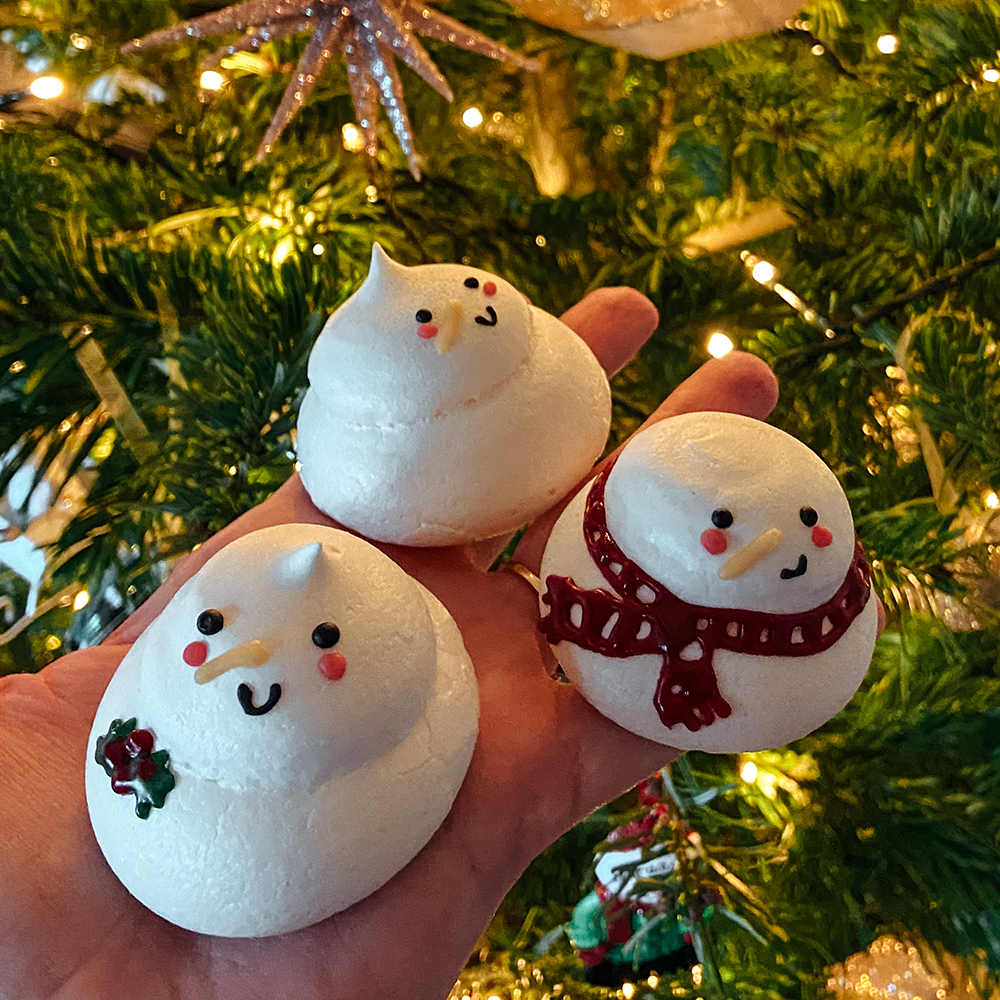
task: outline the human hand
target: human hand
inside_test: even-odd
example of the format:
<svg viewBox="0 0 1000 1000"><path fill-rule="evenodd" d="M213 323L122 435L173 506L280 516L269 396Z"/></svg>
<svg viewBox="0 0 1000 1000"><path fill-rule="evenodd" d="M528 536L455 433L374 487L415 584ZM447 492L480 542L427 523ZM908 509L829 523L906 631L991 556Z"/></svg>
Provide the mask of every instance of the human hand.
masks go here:
<svg viewBox="0 0 1000 1000"><path fill-rule="evenodd" d="M529 861L575 822L675 757L676 752L625 731L598 714L569 687L550 681L551 654L537 629L538 598L524 582L510 573L485 573L476 548L416 549L381 547L441 600L456 619L476 669L481 705L480 734L468 774L447 819L426 847L385 886L340 914L298 932L260 940L227 939L197 935L169 924L132 899L105 863L89 827L82 778L90 724L107 682L132 642L188 577L229 540L267 525L294 522L334 524L311 504L296 475L271 498L201 547L105 645L66 656L38 674L0 679L0 995L16 1000L50 997L102 1000L130 988L153 1000L164 998L328 998L340 1000L410 996L417 1000L442 1000L500 901ZM764 418L777 400L776 381L761 361L738 354L706 364L658 409L652 420L695 409L728 410ZM608 370L614 370L639 348L655 326L655 314L644 298L626 290L606 290L587 298L563 318L585 339ZM535 571L558 509L540 518L523 539L516 558Z"/></svg>

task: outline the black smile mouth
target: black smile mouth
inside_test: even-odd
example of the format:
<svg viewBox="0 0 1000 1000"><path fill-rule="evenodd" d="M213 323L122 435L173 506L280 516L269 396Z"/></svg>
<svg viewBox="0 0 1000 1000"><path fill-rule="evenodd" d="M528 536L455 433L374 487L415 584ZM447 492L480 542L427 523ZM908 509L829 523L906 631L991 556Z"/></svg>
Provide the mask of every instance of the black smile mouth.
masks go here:
<svg viewBox="0 0 1000 1000"><path fill-rule="evenodd" d="M488 319L481 316L475 316L475 322L480 325L489 326L495 326L497 323L497 315L495 309L491 306L486 306L485 308L490 318Z"/></svg>
<svg viewBox="0 0 1000 1000"><path fill-rule="evenodd" d="M240 705L245 713L252 716L260 716L265 714L275 707L281 696L281 686L276 683L270 685L268 698L261 706L254 705L254 691L247 683L241 683L238 688L237 695Z"/></svg>
<svg viewBox="0 0 1000 1000"><path fill-rule="evenodd" d="M799 557L797 565L794 569L783 568L779 574L782 580L792 579L803 575L807 569L807 558L803 553Z"/></svg>

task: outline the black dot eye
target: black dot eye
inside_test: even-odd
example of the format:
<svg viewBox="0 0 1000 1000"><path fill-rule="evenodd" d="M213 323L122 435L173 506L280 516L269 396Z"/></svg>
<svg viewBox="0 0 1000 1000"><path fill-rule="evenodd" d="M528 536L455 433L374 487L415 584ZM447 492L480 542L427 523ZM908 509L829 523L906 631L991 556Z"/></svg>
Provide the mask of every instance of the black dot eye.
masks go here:
<svg viewBox="0 0 1000 1000"><path fill-rule="evenodd" d="M431 321L432 317L432 313L426 309L420 309L415 313L415 318L418 323L427 323Z"/></svg>
<svg viewBox="0 0 1000 1000"><path fill-rule="evenodd" d="M464 280L464 286L471 289L475 289L479 287L479 282L477 278L473 277L469 277Z"/></svg>
<svg viewBox="0 0 1000 1000"><path fill-rule="evenodd" d="M799 512L800 519L805 526L812 527L818 523L818 513L812 508L807 506L801 508Z"/></svg>
<svg viewBox="0 0 1000 1000"><path fill-rule="evenodd" d="M197 619L196 626L199 632L204 635L212 635L221 631L224 626L224 619L222 613L215 609L209 609L202 612Z"/></svg>
<svg viewBox="0 0 1000 1000"><path fill-rule="evenodd" d="M730 527L734 520L732 513L726 509L721 508L713 511L711 518L713 525L718 528L723 529Z"/></svg>
<svg viewBox="0 0 1000 1000"><path fill-rule="evenodd" d="M336 625L330 622L325 622L316 626L312 633L312 641L315 646L324 649L334 646L340 640L340 630Z"/></svg>

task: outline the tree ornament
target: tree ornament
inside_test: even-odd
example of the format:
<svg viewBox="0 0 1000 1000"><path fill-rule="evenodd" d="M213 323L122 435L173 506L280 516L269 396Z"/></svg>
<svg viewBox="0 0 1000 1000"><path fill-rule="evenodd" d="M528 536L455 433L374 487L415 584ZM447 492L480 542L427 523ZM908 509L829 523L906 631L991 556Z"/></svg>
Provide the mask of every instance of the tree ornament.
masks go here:
<svg viewBox="0 0 1000 1000"><path fill-rule="evenodd" d="M569 0L510 0L512 6L521 13L543 24L566 31L586 40L596 42L656 59L662 59L743 37L775 31L802 8L801 0Z"/></svg>
<svg viewBox="0 0 1000 1000"><path fill-rule="evenodd" d="M393 60L400 58L450 102L453 92L415 35L431 37L536 72L540 65L416 0L352 0L348 3L317 0L251 0L150 33L123 46L123 52L151 49L191 39L243 32L241 39L220 49L202 63L204 69L218 67L226 57L259 48L260 44L312 30L312 34L257 154L258 162L269 152L304 102L334 52L343 52L347 65L349 84L366 154L373 160L377 151L376 130L377 102L381 102L416 179L421 177L403 96L403 88Z"/></svg>

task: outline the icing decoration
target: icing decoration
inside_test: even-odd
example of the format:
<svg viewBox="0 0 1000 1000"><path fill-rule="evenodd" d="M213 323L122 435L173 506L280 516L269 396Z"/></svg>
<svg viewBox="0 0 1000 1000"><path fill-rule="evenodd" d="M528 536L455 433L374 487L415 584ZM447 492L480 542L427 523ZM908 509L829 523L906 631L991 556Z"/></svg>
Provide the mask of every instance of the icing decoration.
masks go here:
<svg viewBox="0 0 1000 1000"><path fill-rule="evenodd" d="M483 286L483 291L485 295L492 297L497 294L497 286L495 282L491 281L486 281Z"/></svg>
<svg viewBox="0 0 1000 1000"><path fill-rule="evenodd" d="M832 544L832 533L828 528L818 525L812 528L811 537L815 546L822 548Z"/></svg>
<svg viewBox="0 0 1000 1000"><path fill-rule="evenodd" d="M312 633L311 637L313 644L320 648L329 648L336 644L340 638L340 630L336 625L330 622L325 622L316 626Z"/></svg>
<svg viewBox="0 0 1000 1000"><path fill-rule="evenodd" d="M224 626L224 619L222 613L215 609L209 609L202 612L198 617L196 625L199 632L205 635L212 635L221 631Z"/></svg>
<svg viewBox="0 0 1000 1000"><path fill-rule="evenodd" d="M799 515L800 519L805 526L811 527L817 524L818 520L818 514L812 507L804 507L800 509Z"/></svg>
<svg viewBox="0 0 1000 1000"><path fill-rule="evenodd" d="M552 645L565 640L608 657L623 658L649 652L662 655L662 664L654 695L654 705L664 727L683 725L693 732L731 714L732 709L719 690L712 662L715 649L757 655L799 657L813 655L834 645L864 608L870 596L870 573L860 542L856 540L852 563L842 584L828 601L804 613L779 614L741 609L720 609L686 603L644 572L621 550L607 527L603 492L613 463L599 475L588 492L582 527L590 556L614 591L582 589L567 577L548 575L542 601L551 609L538 626Z"/></svg>
<svg viewBox="0 0 1000 1000"><path fill-rule="evenodd" d="M169 753L165 750L153 751L154 737L152 731L136 728L137 719L133 717L127 720L114 719L105 735L97 737L95 759L111 779L112 790L119 795L134 794L136 799L135 813L141 819L147 819L152 808L162 808L167 794L175 787L175 779L169 768Z"/></svg>
<svg viewBox="0 0 1000 1000"><path fill-rule="evenodd" d="M206 643L202 641L193 641L184 648L182 655L183 661L190 666L199 667L206 662L208 654L208 648Z"/></svg>
<svg viewBox="0 0 1000 1000"><path fill-rule="evenodd" d="M700 537L702 546L712 555L719 555L725 552L728 547L728 541L723 530L715 528L705 530Z"/></svg>
<svg viewBox="0 0 1000 1000"><path fill-rule="evenodd" d="M237 697L244 712L250 716L259 716L267 714L276 706L281 696L281 685L273 682L270 686L268 699L258 707L254 702L254 691L247 683L241 683L237 690Z"/></svg>
<svg viewBox="0 0 1000 1000"><path fill-rule="evenodd" d="M340 680L346 672L346 659L341 653L327 653L320 657L318 663L319 672L325 677L330 680Z"/></svg>
<svg viewBox="0 0 1000 1000"><path fill-rule="evenodd" d="M711 518L713 525L719 529L725 529L732 526L734 519L732 513L728 510L720 508L713 511Z"/></svg>

